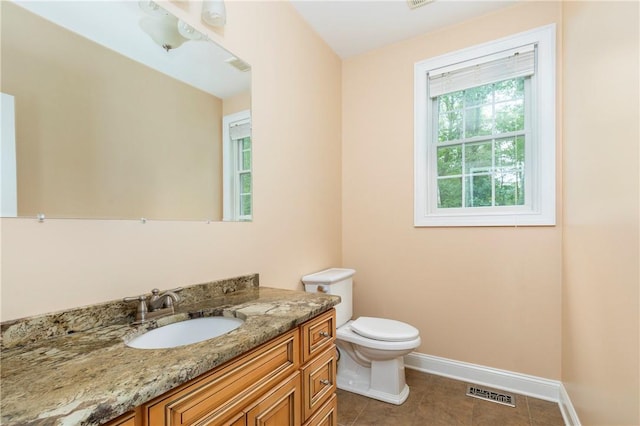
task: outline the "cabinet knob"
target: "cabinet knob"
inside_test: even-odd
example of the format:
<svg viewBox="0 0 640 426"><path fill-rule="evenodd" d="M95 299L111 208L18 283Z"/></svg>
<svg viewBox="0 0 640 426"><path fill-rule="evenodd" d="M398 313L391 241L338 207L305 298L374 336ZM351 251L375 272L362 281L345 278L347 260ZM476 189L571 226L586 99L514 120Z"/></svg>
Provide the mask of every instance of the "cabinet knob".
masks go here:
<svg viewBox="0 0 640 426"><path fill-rule="evenodd" d="M321 381L320 379L320 383L326 386L331 385L331 382L330 381L326 379L322 379Z"/></svg>
<svg viewBox="0 0 640 426"><path fill-rule="evenodd" d="M320 331L319 334L320 336L325 337L325 338L330 337L329 333L328 333L325 331Z"/></svg>

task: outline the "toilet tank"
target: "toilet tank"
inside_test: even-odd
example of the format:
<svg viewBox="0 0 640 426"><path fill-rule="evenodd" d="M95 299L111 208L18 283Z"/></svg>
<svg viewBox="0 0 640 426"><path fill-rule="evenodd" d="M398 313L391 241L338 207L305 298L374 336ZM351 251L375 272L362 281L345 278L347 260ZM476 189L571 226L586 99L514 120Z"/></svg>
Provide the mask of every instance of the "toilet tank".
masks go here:
<svg viewBox="0 0 640 426"><path fill-rule="evenodd" d="M340 327L352 318L352 278L356 270L341 268L332 268L315 273L303 276L302 281L305 286L305 291L310 292L323 292L329 294L341 296L341 302L335 306L336 312L336 326Z"/></svg>

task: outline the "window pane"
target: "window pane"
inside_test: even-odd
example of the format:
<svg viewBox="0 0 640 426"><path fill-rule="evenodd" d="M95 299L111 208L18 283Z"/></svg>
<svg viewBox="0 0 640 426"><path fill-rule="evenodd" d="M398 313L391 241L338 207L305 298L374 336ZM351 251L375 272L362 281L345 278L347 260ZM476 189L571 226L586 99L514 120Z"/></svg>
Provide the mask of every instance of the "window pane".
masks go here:
<svg viewBox="0 0 640 426"><path fill-rule="evenodd" d="M488 84L486 85L480 86L473 88L464 90L465 106L467 107L479 105L492 103L492 84Z"/></svg>
<svg viewBox="0 0 640 426"><path fill-rule="evenodd" d="M516 99L520 99L524 97L524 77L520 78L507 80L501 82L495 83L494 87L495 91L495 102L506 101Z"/></svg>
<svg viewBox="0 0 640 426"><path fill-rule="evenodd" d="M243 151L242 156L242 169L245 170L250 170L251 168L251 151Z"/></svg>
<svg viewBox="0 0 640 426"><path fill-rule="evenodd" d="M510 172L506 173L498 172L495 175L495 204L498 206L503 206L524 205L524 176L522 172Z"/></svg>
<svg viewBox="0 0 640 426"><path fill-rule="evenodd" d="M462 124L463 122L461 110L439 114L439 119L438 140L439 142L456 140L462 138Z"/></svg>
<svg viewBox="0 0 640 426"><path fill-rule="evenodd" d="M462 145L454 145L456 146L441 147L437 148L438 162L438 176L458 175L462 173Z"/></svg>
<svg viewBox="0 0 640 426"><path fill-rule="evenodd" d="M478 175L474 176L466 176L466 196L465 207L471 207L492 206L492 180L490 175Z"/></svg>
<svg viewBox="0 0 640 426"><path fill-rule="evenodd" d="M460 110L463 106L463 102L464 96L463 91L455 92L439 96L438 99L438 103L439 113L445 113L457 110Z"/></svg>
<svg viewBox="0 0 640 426"><path fill-rule="evenodd" d="M484 106L472 108L465 110L465 137L470 138L475 136L488 135L492 134L493 115L492 106L490 105L486 105Z"/></svg>
<svg viewBox="0 0 640 426"><path fill-rule="evenodd" d="M518 136L519 137L498 139L495 142L496 167L502 169L510 169L514 168L521 169L524 167L524 137Z"/></svg>
<svg viewBox="0 0 640 426"><path fill-rule="evenodd" d="M462 178L458 177L459 178L452 178L438 179L438 208L453 208L462 206Z"/></svg>
<svg viewBox="0 0 640 426"><path fill-rule="evenodd" d="M245 137L247 138L242 139L242 149L246 150L251 148L251 138L249 137Z"/></svg>
<svg viewBox="0 0 640 426"><path fill-rule="evenodd" d="M251 191L251 177L249 173L244 173L240 174L240 181L241 193L250 193Z"/></svg>
<svg viewBox="0 0 640 426"><path fill-rule="evenodd" d="M241 198L241 207L240 211L242 216L249 216L252 214L251 209L251 196L252 195L248 194L246 195L242 195Z"/></svg>
<svg viewBox="0 0 640 426"><path fill-rule="evenodd" d="M524 102L522 99L514 101L498 103L495 105L496 123L496 133L502 133L516 131L524 129Z"/></svg>
<svg viewBox="0 0 640 426"><path fill-rule="evenodd" d="M465 147L465 173L470 174L490 172L492 168L492 142L487 142L467 144Z"/></svg>

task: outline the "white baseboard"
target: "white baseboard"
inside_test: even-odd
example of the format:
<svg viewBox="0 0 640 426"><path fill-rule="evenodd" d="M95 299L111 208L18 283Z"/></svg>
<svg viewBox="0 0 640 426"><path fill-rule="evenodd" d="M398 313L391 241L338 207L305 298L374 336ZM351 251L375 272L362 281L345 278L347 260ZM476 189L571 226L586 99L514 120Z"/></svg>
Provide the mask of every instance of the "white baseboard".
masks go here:
<svg viewBox="0 0 640 426"><path fill-rule="evenodd" d="M580 426L581 424L567 392L563 384L560 383L559 405L566 426Z"/></svg>
<svg viewBox="0 0 640 426"><path fill-rule="evenodd" d="M405 356L405 366L409 368L472 383L483 385L540 399L565 404L570 408L566 411L575 413L566 392L562 396L560 390L564 391L561 382L484 366L462 362L424 354L413 352ZM566 423L568 424L579 425L579 423Z"/></svg>

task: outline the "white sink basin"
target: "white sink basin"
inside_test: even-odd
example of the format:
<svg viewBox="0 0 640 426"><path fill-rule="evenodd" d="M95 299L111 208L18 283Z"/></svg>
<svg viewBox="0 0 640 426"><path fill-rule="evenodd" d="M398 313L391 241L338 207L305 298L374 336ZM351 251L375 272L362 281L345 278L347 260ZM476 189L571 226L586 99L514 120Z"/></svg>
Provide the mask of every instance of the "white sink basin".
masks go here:
<svg viewBox="0 0 640 426"><path fill-rule="evenodd" d="M220 317L204 317L170 324L147 332L142 335L137 337L126 343L127 346L139 349L155 349L172 348L200 342L206 340L222 335L239 327L244 321L238 318Z"/></svg>

